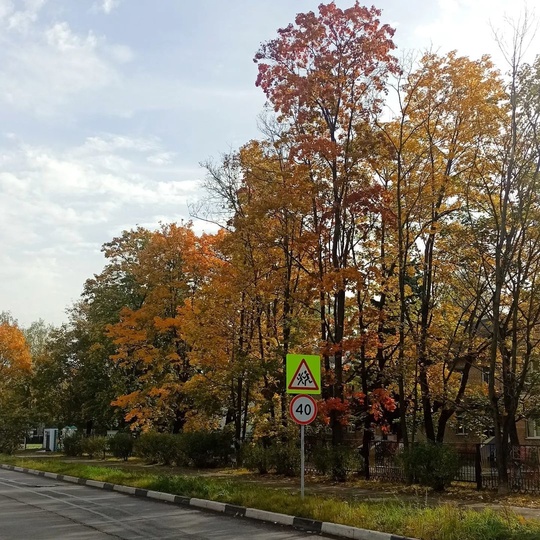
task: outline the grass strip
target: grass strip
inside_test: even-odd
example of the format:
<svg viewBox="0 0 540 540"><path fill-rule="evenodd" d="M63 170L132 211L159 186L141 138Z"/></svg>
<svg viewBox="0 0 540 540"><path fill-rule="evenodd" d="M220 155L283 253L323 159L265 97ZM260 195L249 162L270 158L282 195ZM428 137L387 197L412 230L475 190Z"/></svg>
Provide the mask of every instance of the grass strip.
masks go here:
<svg viewBox="0 0 540 540"><path fill-rule="evenodd" d="M122 469L121 463L115 468L49 459L27 459L0 455L0 462L45 471L180 495L205 499L313 519L418 538L422 540L540 540L540 521L524 519L504 507L498 512L487 510L480 512L460 508L454 505L443 505L433 508L398 500L361 502L341 500L327 496L308 495L302 500L299 495L275 488L254 485L240 480L149 473Z"/></svg>

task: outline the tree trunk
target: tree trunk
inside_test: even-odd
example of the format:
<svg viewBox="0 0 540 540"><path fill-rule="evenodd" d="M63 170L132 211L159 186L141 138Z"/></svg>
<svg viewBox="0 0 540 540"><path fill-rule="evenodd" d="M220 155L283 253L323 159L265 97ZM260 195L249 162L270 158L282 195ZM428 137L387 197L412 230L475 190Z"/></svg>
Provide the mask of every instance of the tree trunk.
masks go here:
<svg viewBox="0 0 540 540"><path fill-rule="evenodd" d="M370 445L373 438L373 434L370 423L368 418L364 423L364 429L362 443L362 447L361 454L363 458L363 462L364 476L366 480L370 480Z"/></svg>

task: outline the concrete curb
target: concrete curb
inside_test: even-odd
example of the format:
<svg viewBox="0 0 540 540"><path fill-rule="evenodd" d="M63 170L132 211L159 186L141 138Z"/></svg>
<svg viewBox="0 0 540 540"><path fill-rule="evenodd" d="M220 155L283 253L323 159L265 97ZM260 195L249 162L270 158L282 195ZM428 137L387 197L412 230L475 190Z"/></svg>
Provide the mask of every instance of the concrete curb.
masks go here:
<svg viewBox="0 0 540 540"><path fill-rule="evenodd" d="M357 540L418 540L412 538L364 529L272 512L201 499L181 496L160 492L70 476L36 470L10 465L0 464L0 468L17 472L22 472L57 480L131 495L153 499L209 511L218 512L233 516L243 517L292 527L299 530L320 534L326 534L341 538Z"/></svg>

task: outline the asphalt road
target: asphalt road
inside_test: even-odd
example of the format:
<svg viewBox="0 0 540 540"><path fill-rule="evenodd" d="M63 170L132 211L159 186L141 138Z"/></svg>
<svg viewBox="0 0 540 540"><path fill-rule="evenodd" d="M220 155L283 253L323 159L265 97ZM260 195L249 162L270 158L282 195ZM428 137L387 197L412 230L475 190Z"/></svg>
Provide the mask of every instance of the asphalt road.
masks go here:
<svg viewBox="0 0 540 540"><path fill-rule="evenodd" d="M197 539L304 540L314 536L280 526L219 514L215 514L165 503L75 484L70 484L19 472L0 470L0 540L50 540L153 539Z"/></svg>

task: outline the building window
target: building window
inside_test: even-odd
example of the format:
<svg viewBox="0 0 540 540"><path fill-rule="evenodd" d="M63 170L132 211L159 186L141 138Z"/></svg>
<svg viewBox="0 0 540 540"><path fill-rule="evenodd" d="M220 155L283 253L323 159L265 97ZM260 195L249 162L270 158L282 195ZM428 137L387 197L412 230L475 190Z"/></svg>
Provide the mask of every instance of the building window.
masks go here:
<svg viewBox="0 0 540 540"><path fill-rule="evenodd" d="M540 438L540 419L528 419L527 422L527 438Z"/></svg>
<svg viewBox="0 0 540 540"><path fill-rule="evenodd" d="M483 366L480 368L481 370L482 383L489 384L490 368L486 366Z"/></svg>
<svg viewBox="0 0 540 540"><path fill-rule="evenodd" d="M459 435L466 435L468 434L468 430L466 426L464 418L463 413L456 413L456 434Z"/></svg>

